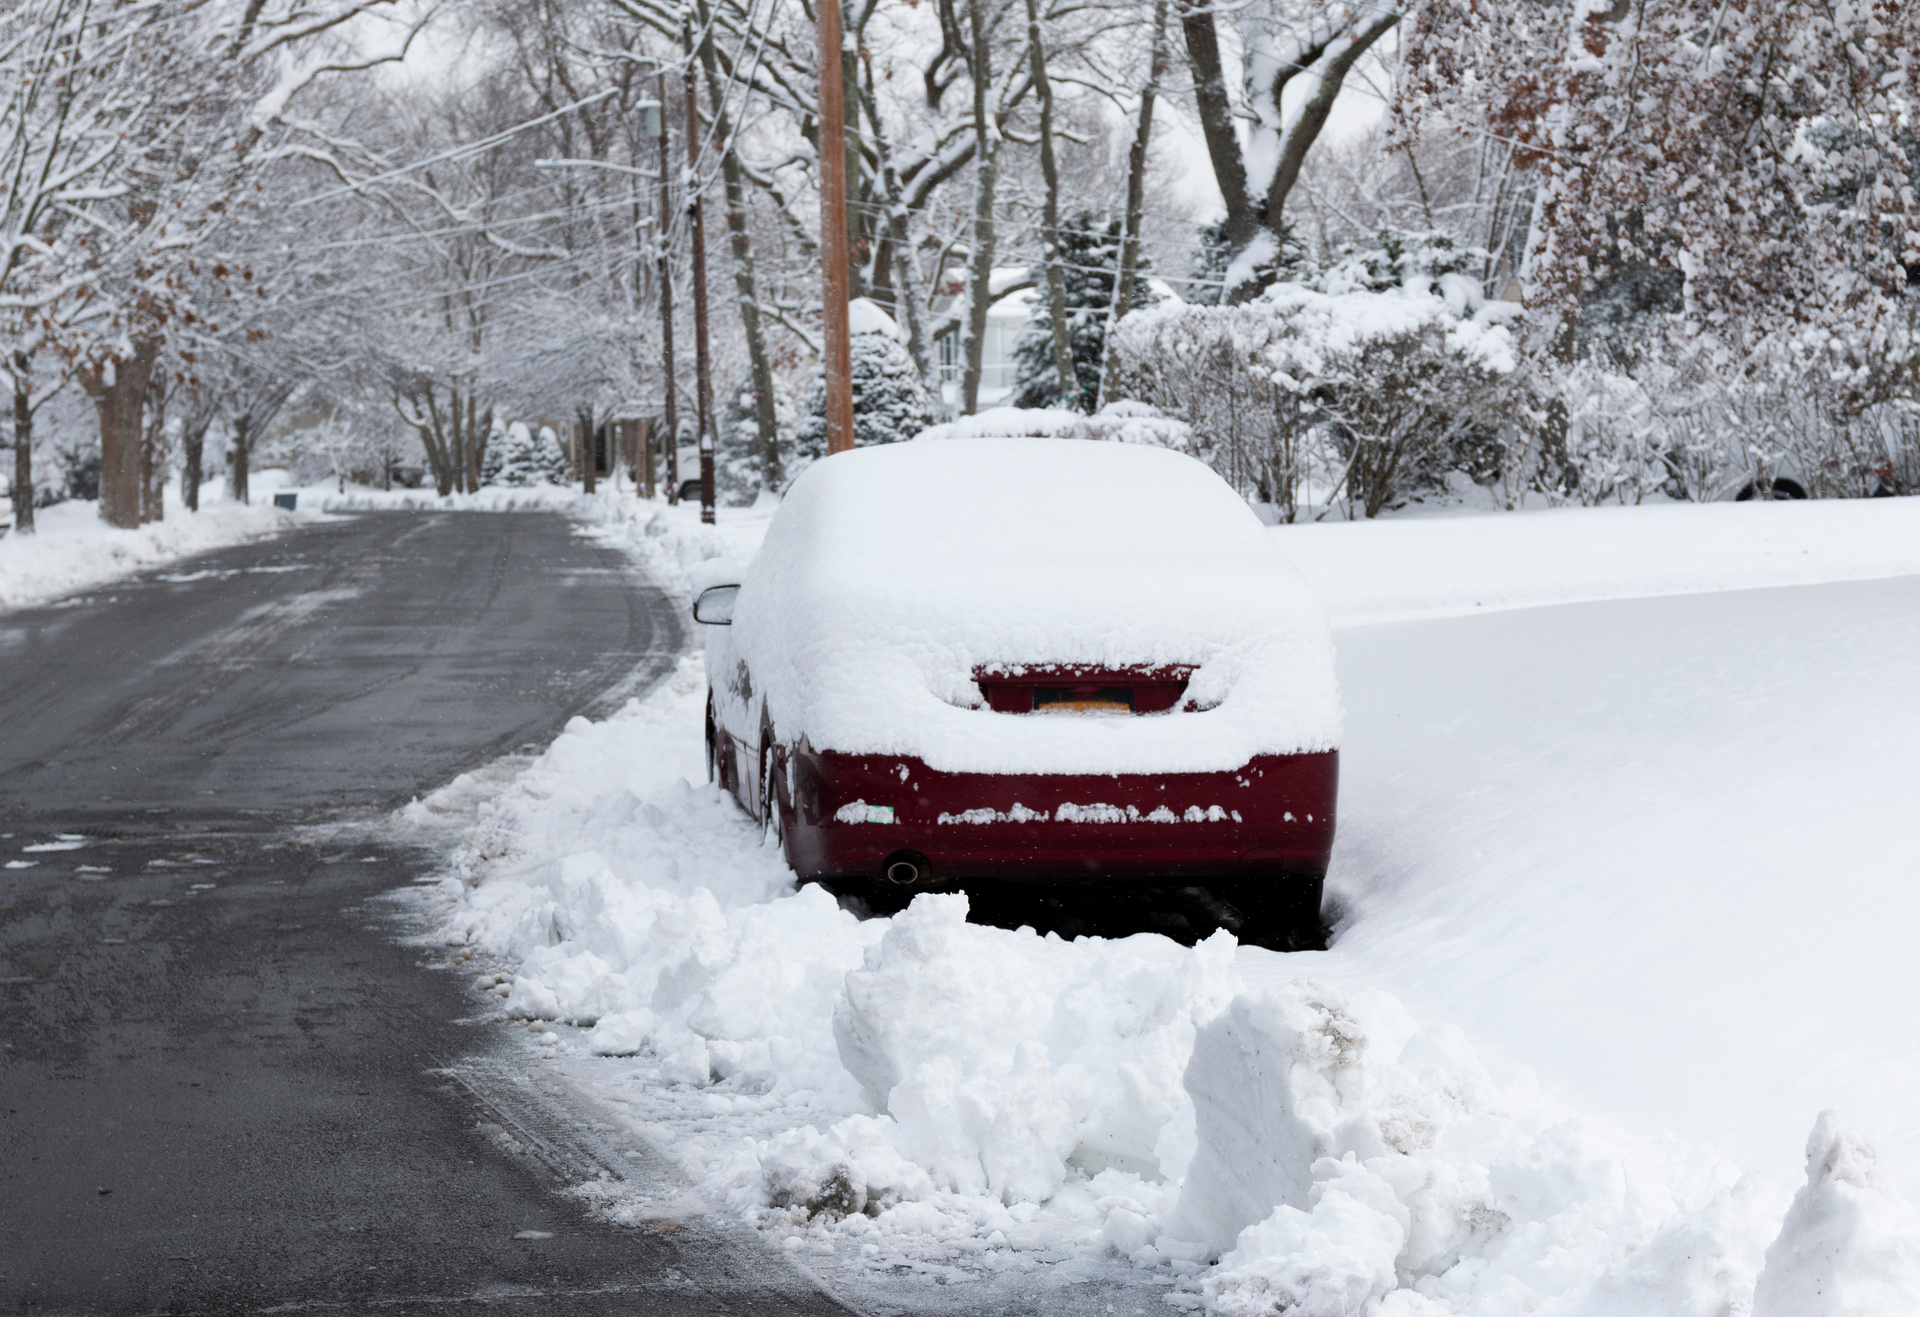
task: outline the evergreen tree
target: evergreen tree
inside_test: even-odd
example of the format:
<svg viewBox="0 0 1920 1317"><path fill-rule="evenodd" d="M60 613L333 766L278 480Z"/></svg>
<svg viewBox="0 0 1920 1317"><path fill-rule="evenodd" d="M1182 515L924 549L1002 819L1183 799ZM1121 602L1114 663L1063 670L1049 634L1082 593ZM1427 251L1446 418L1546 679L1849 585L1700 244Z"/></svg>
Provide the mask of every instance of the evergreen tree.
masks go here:
<svg viewBox="0 0 1920 1317"><path fill-rule="evenodd" d="M515 487L566 483L566 459L557 442L549 438L550 431L543 429L537 438L524 423L515 423L493 437L483 457L482 484Z"/></svg>
<svg viewBox="0 0 1920 1317"><path fill-rule="evenodd" d="M725 393L719 401L716 454L716 498L724 506L746 506L753 502L760 488L761 474L760 442L751 376L750 372L742 376L737 386Z"/></svg>
<svg viewBox="0 0 1920 1317"><path fill-rule="evenodd" d="M894 322L870 302L858 298L852 305L851 363L855 442L861 446L910 440L933 424L930 398L909 353L899 341ZM795 435L795 449L801 457L811 459L826 455L825 389L823 376L816 379L805 416Z"/></svg>
<svg viewBox="0 0 1920 1317"><path fill-rule="evenodd" d="M483 454L481 470L481 486L496 486L502 484L501 473L506 450L512 440L514 427L509 426L504 431L497 429L491 434Z"/></svg>
<svg viewBox="0 0 1920 1317"><path fill-rule="evenodd" d="M1190 269L1191 283L1184 294L1190 304L1212 306L1219 305L1223 296L1225 278L1231 256L1225 229L1225 217L1198 227L1196 235L1199 245Z"/></svg>
<svg viewBox="0 0 1920 1317"><path fill-rule="evenodd" d="M1122 231L1121 221L1094 209L1082 209L1061 219L1060 258L1063 266L1070 345L1079 392L1072 404L1079 410L1091 412L1098 393L1107 324L1118 271ZM1051 322L1045 294L1037 291L1030 301L1033 310L1016 343L1015 356L1018 369L1012 406L1042 409L1059 403L1059 383L1053 355ZM1147 283L1152 267L1143 250L1138 256L1131 310L1153 305L1158 299Z"/></svg>

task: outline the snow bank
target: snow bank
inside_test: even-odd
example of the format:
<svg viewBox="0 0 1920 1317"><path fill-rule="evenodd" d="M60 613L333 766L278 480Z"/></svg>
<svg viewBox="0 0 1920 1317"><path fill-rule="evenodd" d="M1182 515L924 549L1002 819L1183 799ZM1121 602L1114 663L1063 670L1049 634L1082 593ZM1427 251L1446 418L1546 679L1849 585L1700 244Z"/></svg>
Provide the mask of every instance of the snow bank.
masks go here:
<svg viewBox="0 0 1920 1317"><path fill-rule="evenodd" d="M705 564L733 564L743 569L758 551L779 501L764 494L751 508L718 510L716 524L702 524L698 503L669 504L610 493L597 493L593 499L580 498L572 512L584 522L584 533L604 544L625 550L645 565L651 578L689 601L693 575Z"/></svg>
<svg viewBox="0 0 1920 1317"><path fill-rule="evenodd" d="M1283 525L1270 532L1319 593L1336 626L1448 616L1591 600L1672 595L1920 574L1920 498L1650 505Z"/></svg>
<svg viewBox="0 0 1920 1317"><path fill-rule="evenodd" d="M696 778L704 681L690 659L666 687L601 724L579 719L503 791L466 778L404 812L414 836L460 831L451 874L426 897L444 939L505 958L503 973L485 976L506 1017L552 1022L555 1064L601 1056L602 1095L683 1160L706 1202L757 1222L821 1265L873 1269L874 1284L897 1285L902 1262L1015 1277L1024 1258L1114 1257L1182 1303L1222 1313L1377 1314L1396 1317L1547 1311L1609 1317L1744 1312L1782 1218L1787 1196L1714 1155L1670 1139L1640 1139L1541 1090L1525 1072L1496 1078L1457 1031L1422 1023L1387 992L1329 982L1350 974L1331 953L1280 958L1217 935L1190 949L1153 935L1075 941L966 923L963 895L924 895L897 917L861 921L792 877L732 802ZM1888 1194L1872 1202L1888 1240L1904 1229ZM1824 1223L1845 1215L1824 1203L1799 1215Z"/></svg>
<svg viewBox="0 0 1920 1317"><path fill-rule="evenodd" d="M564 486L485 487L473 493L439 495L433 488L384 490L354 487L341 494L329 483L301 491L302 503L312 502L325 512L352 512L410 510L471 511L572 510L587 497L576 490ZM630 492L624 497L634 499Z"/></svg>
<svg viewBox="0 0 1920 1317"><path fill-rule="evenodd" d="M36 510L36 533L29 535L8 534L0 540L0 609L37 604L203 552L272 536L315 518L309 512L290 513L267 506L251 506L208 500L198 513L188 512L174 497L169 499L166 519L132 530L112 528L99 520L95 502L71 501Z"/></svg>
<svg viewBox="0 0 1920 1317"><path fill-rule="evenodd" d="M1840 588L1824 608L1800 591L1665 601L1532 617L1568 650L1545 649L1527 614L1348 633L1343 646L1365 736L1353 741L1337 887L1349 905L1333 951L1282 957L1217 938L1188 949L1154 936L1072 940L966 924L962 897L924 897L898 917L860 921L792 879L737 807L701 781L699 664L602 724L579 720L509 784L467 777L406 812L414 836L455 836L453 874L427 895L442 937L500 959L483 979L507 1017L538 1022L553 1064L684 1161L707 1205L755 1220L806 1261L891 1299L921 1276L953 1281L966 1312L1027 1303L1036 1285L1107 1258L1180 1305L1228 1313L1605 1317L1905 1313L1920 1305L1914 1215L1862 1144L1822 1121L1809 1144L1807 1185L1795 1199L1755 1171L1754 1122L1791 1148L1817 1104L1741 1059L1750 1034L1780 1068L1834 1070L1842 1087L1902 1094L1904 993L1888 986L1866 1003L1850 967L1905 954L1901 911L1848 885L1877 853L1899 883L1900 830L1858 818L1896 819L1911 708L1897 646L1913 608L1895 583ZM1400 530L1395 569L1428 580L1428 554L1472 564L1484 592L1550 587L1532 560L1623 510L1327 527L1365 537ZM770 515L764 507L700 528L696 512L627 501L584 504L591 534L631 547L681 592L703 561L750 558ZM1895 557L1885 500L1798 522L1804 555L1775 554L1772 570L1845 571ZM1621 549L1593 589L1653 593L1696 569ZM1750 824L1784 788L1821 824L1800 841ZM1831 945L1808 949L1808 873L1839 901ZM1636 1129L1659 1130L1690 1101L1689 1140L1632 1133L1601 1113L1640 1093ZM1397 602L1355 570L1345 579L1351 619ZM1828 851L1767 880L1765 852ZM1874 783L1849 770L1865 734L1880 747ZM1831 672L1855 699L1825 703L1815 675ZM1557 1091L1512 1066L1512 1057L1550 1065ZM1806 705L1791 719L1763 713L1781 690ZM1748 624L1724 635L1700 618L1742 610ZM1740 1134L1739 1163L1700 1146ZM1747 511L1674 507L1675 519Z"/></svg>
<svg viewBox="0 0 1920 1317"><path fill-rule="evenodd" d="M1324 611L1249 508L1212 471L1190 458L1158 448L1088 442L979 439L858 449L810 467L792 486L744 580L731 627L710 629L706 641L716 697L745 706L728 718L738 726L758 722L764 706L778 737L852 753L913 755L940 770L1030 772L1222 771L1239 767L1256 755L1327 749L1339 743L1339 707ZM1033 720L996 715L983 706L972 672L991 665L1194 666L1186 694L1202 711L1127 719ZM744 690L733 674L745 661L755 689Z"/></svg>
<svg viewBox="0 0 1920 1317"><path fill-rule="evenodd" d="M1421 1029L1397 1002L1381 994L1345 995L1302 977L1275 991L1243 994L1198 1034L1185 1082L1195 1107L1197 1152L1165 1227L1171 1236L1195 1238L1221 1258L1202 1286L1214 1311L1250 1317L1280 1311L1305 1317L1550 1310L1618 1315L1737 1312L1748 1300L1763 1245L1778 1218L1778 1196L1737 1178L1728 1163L1669 1141L1638 1140L1541 1094L1530 1084L1496 1084L1455 1031ZM1663 1245L1685 1238L1686 1253Z"/></svg>

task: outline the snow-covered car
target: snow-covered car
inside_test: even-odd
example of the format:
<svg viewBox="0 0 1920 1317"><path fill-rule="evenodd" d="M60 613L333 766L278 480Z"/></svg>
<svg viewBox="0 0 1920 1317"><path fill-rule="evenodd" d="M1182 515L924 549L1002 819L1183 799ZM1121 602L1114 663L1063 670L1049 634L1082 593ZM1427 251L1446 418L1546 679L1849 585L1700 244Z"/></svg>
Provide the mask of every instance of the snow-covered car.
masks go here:
<svg viewBox="0 0 1920 1317"><path fill-rule="evenodd" d="M1341 711L1324 608L1246 503L1201 462L1159 447L1067 439L925 439L840 453L807 469L786 494L750 567L708 573L693 610L706 635L709 770L780 842L799 879L904 890L965 886L972 880L1152 881L1213 888L1263 928L1312 937L1334 831Z"/></svg>

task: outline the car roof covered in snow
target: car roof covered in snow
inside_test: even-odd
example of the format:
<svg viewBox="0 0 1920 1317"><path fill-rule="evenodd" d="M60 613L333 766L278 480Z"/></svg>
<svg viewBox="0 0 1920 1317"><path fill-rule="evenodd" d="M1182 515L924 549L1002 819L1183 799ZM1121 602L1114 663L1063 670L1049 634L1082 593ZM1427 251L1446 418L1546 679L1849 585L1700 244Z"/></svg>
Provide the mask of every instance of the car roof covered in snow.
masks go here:
<svg viewBox="0 0 1920 1317"><path fill-rule="evenodd" d="M1322 606L1246 503L1211 470L1189 456L1146 446L1067 439L961 439L862 448L818 462L793 483L747 573L729 634L708 639L734 660L745 659L779 737L850 752L913 754L954 771L1119 771L1115 757L1168 772L1235 768L1253 754L1330 748L1339 737L1331 642ZM1063 725L979 711L973 672L982 665L1192 666L1189 698L1220 707L1212 713L1118 720L1126 726Z"/></svg>

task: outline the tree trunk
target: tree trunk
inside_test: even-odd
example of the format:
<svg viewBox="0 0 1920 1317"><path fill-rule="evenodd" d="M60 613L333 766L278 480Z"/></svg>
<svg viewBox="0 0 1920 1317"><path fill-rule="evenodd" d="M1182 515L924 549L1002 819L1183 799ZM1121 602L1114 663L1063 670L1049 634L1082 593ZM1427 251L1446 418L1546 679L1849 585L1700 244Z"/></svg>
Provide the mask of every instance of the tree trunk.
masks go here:
<svg viewBox="0 0 1920 1317"><path fill-rule="evenodd" d="M1054 96L1047 76L1038 0L1026 0L1033 81L1039 109L1039 152L1044 184L1042 259L1044 265L1052 343L1060 403L1077 411L1079 388L1074 365L1066 302L1065 278L1060 259L1059 174L1054 150L1053 131Z"/></svg>
<svg viewBox="0 0 1920 1317"><path fill-rule="evenodd" d="M463 417L463 401L456 385L450 388L450 410L445 432L452 491L456 493L468 493L467 478L467 464L466 426Z"/></svg>
<svg viewBox="0 0 1920 1317"><path fill-rule="evenodd" d="M1111 400L1109 380L1114 358L1114 344L1118 322L1129 311L1134 294L1138 246L1143 211L1145 174L1157 91L1166 67L1165 23L1167 0L1160 0L1156 5L1148 79L1143 89L1134 139L1129 148L1126 207L1116 283L1104 339L1096 409Z"/></svg>
<svg viewBox="0 0 1920 1317"><path fill-rule="evenodd" d="M29 363L25 353L15 352L13 433L14 455L11 498L12 502L14 534L31 534L34 530L34 495L32 465L32 431L33 413L27 369Z"/></svg>
<svg viewBox="0 0 1920 1317"><path fill-rule="evenodd" d="M761 488L778 492L783 482L774 399L774 380L759 310L755 268L748 226L747 204L735 136L726 105L726 86L719 71L708 7L704 0L696 0L697 14L705 34L698 50L708 86L715 139L724 145L721 162L727 210L726 218L740 317L748 351L760 461Z"/></svg>
<svg viewBox="0 0 1920 1317"><path fill-rule="evenodd" d="M477 401L477 391L469 391L467 403L467 484L469 492L476 492L480 489L484 443L481 433Z"/></svg>
<svg viewBox="0 0 1920 1317"><path fill-rule="evenodd" d="M250 504L249 476L250 472L250 451L253 440L251 433L251 418L243 413L235 418L233 425L233 442L230 460L231 469L230 480L234 499L243 504Z"/></svg>
<svg viewBox="0 0 1920 1317"><path fill-rule="evenodd" d="M206 425L195 426L190 422L182 434L183 446L182 499L188 511L197 512L199 508L199 492L203 476L203 450Z"/></svg>
<svg viewBox="0 0 1920 1317"><path fill-rule="evenodd" d="M1224 233L1230 252L1236 256L1252 242L1259 224L1249 192L1233 108L1226 87L1226 79L1213 6L1200 0L1181 0L1181 26L1193 78L1196 107L1214 176L1226 210Z"/></svg>
<svg viewBox="0 0 1920 1317"><path fill-rule="evenodd" d="M434 385L428 381L424 387L405 393L399 385L391 386L390 395L397 413L418 435L439 496L444 497L452 492L456 475ZM457 391L453 391L456 426L457 422ZM391 488L391 458L388 467L388 487ZM410 399L415 409L410 412L404 403Z"/></svg>
<svg viewBox="0 0 1920 1317"><path fill-rule="evenodd" d="M141 519L140 459L143 434L141 422L146 394L158 349L158 340L138 339L131 357L112 361L113 382L104 382L105 367L97 370L81 382L94 401L99 419L102 448L100 514L111 526L136 529Z"/></svg>
<svg viewBox="0 0 1920 1317"><path fill-rule="evenodd" d="M1279 255L1284 202L1324 125L1348 71L1400 19L1399 6L1390 2L1362 11L1350 21L1320 28L1312 43L1299 46L1284 64L1269 69L1258 95L1271 98L1271 113L1285 126L1275 129L1255 120L1253 148L1274 162L1258 201L1251 193L1236 113L1228 95L1214 7L1200 0L1181 0L1180 17L1195 88L1196 106L1214 175L1226 208L1224 231L1235 268L1248 250L1264 238L1272 257ZM1225 289L1225 301L1238 304L1260 294L1274 279L1272 266L1238 271L1240 277ZM1305 101L1290 113L1282 113L1282 95L1289 82L1302 75L1315 82Z"/></svg>
<svg viewBox="0 0 1920 1317"><path fill-rule="evenodd" d="M846 164L845 181L848 221L849 301L868 296L872 283L868 272L875 250L871 237L872 223L868 205L870 189L865 176L859 93L862 67L859 48L860 36L857 31L850 34L843 33L842 68L845 157Z"/></svg>
<svg viewBox="0 0 1920 1317"><path fill-rule="evenodd" d="M164 521L164 492L166 475L166 397L164 390L155 389L152 404L148 407L141 453L142 483L142 521L147 523Z"/></svg>
<svg viewBox="0 0 1920 1317"><path fill-rule="evenodd" d="M998 137L988 113L988 97L992 82L990 44L981 0L970 0L968 8L972 47L973 104L976 136L974 209L969 262L967 320L963 340L962 414L972 415L978 410L987 315L991 302L991 281L996 235L993 207L997 176Z"/></svg>
<svg viewBox="0 0 1920 1317"><path fill-rule="evenodd" d="M580 409L575 429L577 437L575 446L577 463L583 483L583 493L590 495L596 492L597 462L595 431L592 407Z"/></svg>

